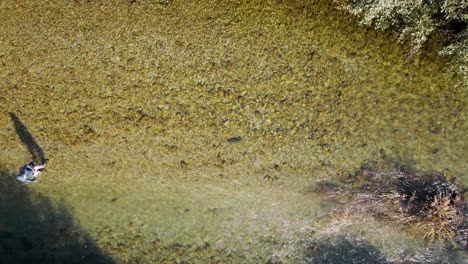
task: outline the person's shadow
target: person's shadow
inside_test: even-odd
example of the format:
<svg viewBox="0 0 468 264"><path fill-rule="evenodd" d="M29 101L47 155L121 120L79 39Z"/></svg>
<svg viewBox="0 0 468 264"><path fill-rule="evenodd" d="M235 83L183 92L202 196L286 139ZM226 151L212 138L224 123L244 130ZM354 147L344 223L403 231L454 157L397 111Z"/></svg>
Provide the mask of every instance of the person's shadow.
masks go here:
<svg viewBox="0 0 468 264"><path fill-rule="evenodd" d="M36 142L33 137L30 133L27 128L14 113L9 113L12 121L14 125L16 131L19 137L23 144L27 147L29 151L32 156L32 161L36 163L39 163L44 164L47 160L42 149Z"/></svg>
<svg viewBox="0 0 468 264"><path fill-rule="evenodd" d="M15 179L16 175L0 163L0 264L46 263L50 264L61 263L80 263L101 264L114 263L113 259L102 252L91 237L75 223L68 209L62 204L56 202L52 203L47 197L35 192L30 192L26 186ZM46 159L42 150L24 125L15 114L9 113L20 139L27 147L32 156L33 162L44 163Z"/></svg>

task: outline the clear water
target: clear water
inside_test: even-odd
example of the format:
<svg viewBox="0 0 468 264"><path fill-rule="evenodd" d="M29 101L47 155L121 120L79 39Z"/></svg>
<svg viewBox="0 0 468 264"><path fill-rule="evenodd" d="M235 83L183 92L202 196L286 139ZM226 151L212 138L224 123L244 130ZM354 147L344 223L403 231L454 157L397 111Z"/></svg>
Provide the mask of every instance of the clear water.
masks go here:
<svg viewBox="0 0 468 264"><path fill-rule="evenodd" d="M396 36L362 27L350 16L321 1L144 1L111 3L104 1L33 1L29 2L3 1L0 5L0 75L1 145L0 160L2 181L0 234L4 261L42 261L62 263L64 259L79 263L152 263L207 263L254 263L265 262L310 263L354 261L358 263L415 262L463 263L466 252L432 247L414 232L358 212L336 215L336 211L351 203L348 197L326 197L311 191L319 180L336 182L356 172L363 165L379 171L392 171L397 166L407 166L421 172L438 172L467 185L466 95L432 46L415 58L407 59L405 47L395 43ZM48 159L47 170L36 185L21 185L12 180L17 169L31 158L31 146L17 131L8 113L16 115Z"/></svg>

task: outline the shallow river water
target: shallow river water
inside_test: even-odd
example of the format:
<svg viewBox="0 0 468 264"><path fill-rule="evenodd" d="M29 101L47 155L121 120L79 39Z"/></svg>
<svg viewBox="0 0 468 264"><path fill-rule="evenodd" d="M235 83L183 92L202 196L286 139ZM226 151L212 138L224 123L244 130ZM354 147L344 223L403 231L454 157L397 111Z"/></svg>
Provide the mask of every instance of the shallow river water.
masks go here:
<svg viewBox="0 0 468 264"><path fill-rule="evenodd" d="M460 184L467 184L467 95L437 52L435 43L415 57L408 58L408 48L396 41L396 35L360 26L357 20L326 1L161 0L157 1L6 1L0 2L0 165L1 187L0 216L1 263L43 262L54 263L466 263L466 251L430 246L417 231L380 220L368 214L344 209L355 197L326 197L314 187L319 182L339 183L359 173L363 168L384 173L404 167L425 174L437 173ZM29 161L32 153L42 153L49 161L38 183L22 185L14 181L18 168Z"/></svg>

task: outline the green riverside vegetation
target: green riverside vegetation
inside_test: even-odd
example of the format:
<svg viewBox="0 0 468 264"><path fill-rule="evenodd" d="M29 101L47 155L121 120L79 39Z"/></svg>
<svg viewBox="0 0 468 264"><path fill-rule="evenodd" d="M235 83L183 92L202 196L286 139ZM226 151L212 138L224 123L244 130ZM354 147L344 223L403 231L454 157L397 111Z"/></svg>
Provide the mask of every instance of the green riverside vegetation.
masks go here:
<svg viewBox="0 0 468 264"><path fill-rule="evenodd" d="M428 43L432 39L441 45L439 54L451 57L452 61L451 65L454 71L462 77L462 84L465 89L468 87L468 31L467 27L468 19L468 2L465 0L445 0L441 1L437 0L343 0L338 3L352 13L362 17L362 24L371 25L378 29L388 30L389 29L399 33L399 40L409 43L411 47L408 55L413 56L422 50Z"/></svg>

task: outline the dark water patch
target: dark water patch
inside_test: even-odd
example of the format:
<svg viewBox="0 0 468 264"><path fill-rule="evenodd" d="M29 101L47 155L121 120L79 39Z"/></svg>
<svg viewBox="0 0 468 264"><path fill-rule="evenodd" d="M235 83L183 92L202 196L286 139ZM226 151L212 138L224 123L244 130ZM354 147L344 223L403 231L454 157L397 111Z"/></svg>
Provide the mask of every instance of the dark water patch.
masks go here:
<svg viewBox="0 0 468 264"><path fill-rule="evenodd" d="M352 263L372 263L379 264L388 263L382 253L374 246L366 241L354 237L340 236L333 239L327 239L317 242L313 242L306 246L305 252L305 262L309 264L327 263L331 264Z"/></svg>
<svg viewBox="0 0 468 264"><path fill-rule="evenodd" d="M0 263L75 263L115 263L112 259L104 254L96 245L94 241L76 224L67 208L62 204L55 205L48 198L36 193L30 192L28 188L15 180L15 175L3 169L0 173L0 225Z"/></svg>
<svg viewBox="0 0 468 264"><path fill-rule="evenodd" d="M389 258L382 253L378 248L368 241L352 235L346 234L328 238L308 243L305 248L305 263L311 264L320 263L334 264L351 263L402 264L437 263L451 264L454 263L467 263L462 259L453 257L445 252L439 247L429 247L424 251L417 253L412 253L402 250L398 256Z"/></svg>

